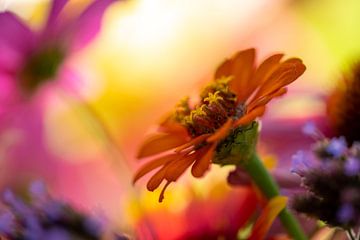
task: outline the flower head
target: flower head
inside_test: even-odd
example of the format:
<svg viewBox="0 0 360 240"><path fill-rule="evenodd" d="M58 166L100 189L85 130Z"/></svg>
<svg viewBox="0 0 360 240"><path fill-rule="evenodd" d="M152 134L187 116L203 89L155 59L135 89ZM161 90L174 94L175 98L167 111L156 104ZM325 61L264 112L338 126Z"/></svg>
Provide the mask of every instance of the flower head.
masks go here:
<svg viewBox="0 0 360 240"><path fill-rule="evenodd" d="M346 74L344 79L333 92L330 97L327 106L327 111L329 116L330 122L335 133L339 136L344 136L349 144L351 144L355 141L360 141L360 113L358 110L360 107L360 61L354 65L351 74Z"/></svg>
<svg viewBox="0 0 360 240"><path fill-rule="evenodd" d="M149 180L147 186L148 190L152 191L159 187L164 180L167 182L158 200L162 201L165 189L170 183L176 181L190 166L193 177L202 177L209 168L217 150L239 136L256 139L257 125L255 119L263 115L265 111L266 105L269 101L286 93L286 86L295 80L305 71L305 67L300 59L292 58L281 62L282 54L273 55L262 62L259 66L255 68L255 49L247 49L236 54L222 63L216 70L214 79L200 94L200 101L194 106L190 105L188 99L181 101L176 107L173 113L168 116L160 125L159 132L145 140L139 151L138 158L143 158L163 154L155 158L139 169L134 178L134 182L154 169L160 168ZM217 162L222 165L235 163L222 161L220 156ZM252 140L245 140L246 143ZM254 144L250 144L252 148Z"/></svg>
<svg viewBox="0 0 360 240"><path fill-rule="evenodd" d="M16 16L10 12L0 12L0 24L2 27L0 33L0 85L1 105L5 103L9 104L21 97L27 97L32 94L41 86L50 81L57 79L66 80L65 77L70 72L64 66L68 58L91 42L98 33L103 13L114 0L95 0L77 15L63 9L69 0L52 0L47 20L39 30L35 30L31 29Z"/></svg>

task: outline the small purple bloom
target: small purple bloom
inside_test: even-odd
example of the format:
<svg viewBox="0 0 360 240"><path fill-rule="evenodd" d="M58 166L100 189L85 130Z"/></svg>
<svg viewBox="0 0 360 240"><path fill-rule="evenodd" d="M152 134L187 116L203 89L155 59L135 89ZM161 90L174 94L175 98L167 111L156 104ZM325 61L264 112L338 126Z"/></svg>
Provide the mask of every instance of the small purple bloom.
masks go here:
<svg viewBox="0 0 360 240"><path fill-rule="evenodd" d="M63 215L63 213L64 205L58 201L50 200L43 204L42 209L46 215L50 220L59 220Z"/></svg>
<svg viewBox="0 0 360 240"><path fill-rule="evenodd" d="M84 221L84 228L93 235L96 236L100 236L103 231L104 231L104 227L102 226L101 222L96 219L89 217Z"/></svg>
<svg viewBox="0 0 360 240"><path fill-rule="evenodd" d="M36 181L32 182L29 188L29 192L34 200L39 200L48 198L47 197L47 190L44 183L43 182L38 180L39 181Z"/></svg>
<svg viewBox="0 0 360 240"><path fill-rule="evenodd" d="M4 191L4 203L9 207L0 212L0 237L5 236L11 239L42 240L59 240L82 239L101 239L107 232L106 226L101 219L86 215L78 211L67 204L54 199L47 193L45 185L40 181L36 181L30 185L29 192L32 196L29 201L24 201L16 196L9 190ZM116 235L113 235L112 239L116 239ZM41 199L39 203L39 195Z"/></svg>
<svg viewBox="0 0 360 240"><path fill-rule="evenodd" d="M347 223L353 219L355 212L354 214L354 209L352 205L348 203L346 203L342 205L338 211L337 216L339 221L346 224Z"/></svg>
<svg viewBox="0 0 360 240"><path fill-rule="evenodd" d="M305 155L303 151L298 151L297 153L292 156L292 166L290 170L291 172L296 174L302 177L307 170L311 167L311 165L308 159L308 158L305 157Z"/></svg>
<svg viewBox="0 0 360 240"><path fill-rule="evenodd" d="M70 240L72 239L70 235L64 229L58 228L54 228L49 230L45 233L44 234L44 239L51 240Z"/></svg>
<svg viewBox="0 0 360 240"><path fill-rule="evenodd" d="M346 153L347 149L347 145L346 141L344 137L338 137L340 138L335 138L331 139L327 147L327 152L331 154L336 158L343 156Z"/></svg>
<svg viewBox="0 0 360 240"><path fill-rule="evenodd" d="M302 130L303 134L313 137L315 137L319 135L319 131L314 122L308 122L303 126Z"/></svg>
<svg viewBox="0 0 360 240"><path fill-rule="evenodd" d="M345 174L348 176L354 176L360 173L360 159L358 159L354 157L348 157L350 158L346 159L344 169L345 167Z"/></svg>
<svg viewBox="0 0 360 240"><path fill-rule="evenodd" d="M14 220L15 220L14 215L10 212L5 212L1 214L0 215L0 233L11 234L14 230L15 225Z"/></svg>

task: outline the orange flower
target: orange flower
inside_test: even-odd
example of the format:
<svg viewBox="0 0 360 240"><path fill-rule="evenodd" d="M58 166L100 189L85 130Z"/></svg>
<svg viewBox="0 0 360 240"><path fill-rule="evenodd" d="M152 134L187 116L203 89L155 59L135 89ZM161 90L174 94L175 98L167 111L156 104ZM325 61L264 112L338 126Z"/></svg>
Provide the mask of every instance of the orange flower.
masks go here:
<svg viewBox="0 0 360 240"><path fill-rule="evenodd" d="M209 168L218 143L226 137L231 130L250 123L264 114L266 105L271 99L281 96L287 92L286 86L298 78L305 71L305 67L300 59L296 58L280 61L284 54L276 54L266 59L256 69L255 64L255 49L248 49L238 53L230 59L223 62L217 69L215 73L215 81L208 85L200 94L200 102L195 106L190 106L187 98L180 102L176 107L174 112L161 123L158 132L144 141L138 153L138 158L143 158L163 154L156 157L141 167L134 176L134 182L151 171L160 168L150 179L147 184L147 189L154 192L165 179L166 183L160 195L159 202L163 199L165 190L170 183L176 181L191 165L191 172L194 177L202 177Z"/></svg>

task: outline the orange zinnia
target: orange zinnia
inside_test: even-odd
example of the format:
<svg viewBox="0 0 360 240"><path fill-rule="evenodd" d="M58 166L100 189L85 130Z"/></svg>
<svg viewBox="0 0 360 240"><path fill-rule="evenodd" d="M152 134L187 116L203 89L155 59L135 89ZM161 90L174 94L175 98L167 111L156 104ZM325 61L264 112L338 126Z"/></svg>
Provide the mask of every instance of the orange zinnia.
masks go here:
<svg viewBox="0 0 360 240"><path fill-rule="evenodd" d="M163 200L165 190L170 183L175 181L191 166L191 172L194 177L202 177L209 168L218 143L226 137L230 130L250 123L264 114L266 105L271 99L281 96L287 92L286 86L298 78L305 71L305 67L301 60L295 57L281 62L283 54L276 54L266 59L256 69L255 64L255 49L248 49L237 53L231 58L223 62L217 69L215 73L215 81L208 85L200 94L200 102L194 107L190 106L187 99L178 104L174 112L161 123L158 132L143 142L138 154L138 158L144 158L164 153L160 156L156 157L141 167L135 175L134 182L151 171L160 168L150 179L147 184L147 189L154 192L165 179L166 183L161 192L159 202Z"/></svg>

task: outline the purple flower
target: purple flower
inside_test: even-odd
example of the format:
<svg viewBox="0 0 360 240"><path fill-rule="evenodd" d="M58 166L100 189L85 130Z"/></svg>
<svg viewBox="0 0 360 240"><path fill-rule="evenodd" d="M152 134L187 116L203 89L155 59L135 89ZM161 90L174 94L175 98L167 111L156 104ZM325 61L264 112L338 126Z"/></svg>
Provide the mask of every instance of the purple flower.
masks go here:
<svg viewBox="0 0 360 240"><path fill-rule="evenodd" d="M327 152L331 154L336 158L343 156L347 150L347 145L346 141L344 137L338 137L340 138L335 138L331 139L327 147Z"/></svg>
<svg viewBox="0 0 360 240"><path fill-rule="evenodd" d="M350 157L346 159L344 167L345 169L345 174L349 176L354 176L360 173L360 160L354 157Z"/></svg>
<svg viewBox="0 0 360 240"><path fill-rule="evenodd" d="M303 134L313 137L315 137L319 135L319 131L314 122L309 122L305 123L305 124L302 129Z"/></svg>
<svg viewBox="0 0 360 240"><path fill-rule="evenodd" d="M0 232L7 234L12 234L15 226L15 221L14 223L15 218L11 212L7 211L1 214L0 215Z"/></svg>
<svg viewBox="0 0 360 240"><path fill-rule="evenodd" d="M8 239L16 239L39 240L44 239L49 240L84 239L101 239L107 232L106 226L102 224L101 220L84 214L71 207L70 205L54 199L49 195L44 184L38 181L30 185L29 191L31 195L40 194L39 197L32 197L29 202L23 200L14 194L9 190L5 191L3 205L9 208L0 211L0 238L5 237ZM110 239L117 239L115 234Z"/></svg>
<svg viewBox="0 0 360 240"><path fill-rule="evenodd" d="M79 50L83 48L91 42L100 30L102 16L104 12L110 4L117 0L95 0L82 11L78 15L72 16L67 12L62 10L69 0L53 0L49 11L48 18L40 30L32 30L15 15L10 12L1 12L0 15L0 87L0 114L6 110L6 106L10 107L17 102L25 99L32 94L47 82L60 79L59 84L69 83L67 77L69 70L66 66L66 60Z"/></svg>
<svg viewBox="0 0 360 240"><path fill-rule="evenodd" d="M346 203L342 205L338 211L337 216L339 221L343 223L347 223L347 222L351 221L354 216L354 209L352 205L347 203Z"/></svg>
<svg viewBox="0 0 360 240"><path fill-rule="evenodd" d="M292 156L292 166L290 171L300 176L303 176L304 172L306 172L311 166L309 159L306 157L303 151L298 151L297 153Z"/></svg>

